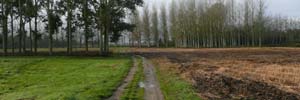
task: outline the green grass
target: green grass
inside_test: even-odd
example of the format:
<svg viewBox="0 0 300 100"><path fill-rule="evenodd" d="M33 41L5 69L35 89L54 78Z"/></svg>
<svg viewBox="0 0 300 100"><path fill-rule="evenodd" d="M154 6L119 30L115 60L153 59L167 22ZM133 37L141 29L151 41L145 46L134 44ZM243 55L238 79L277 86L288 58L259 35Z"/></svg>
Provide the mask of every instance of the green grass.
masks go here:
<svg viewBox="0 0 300 100"><path fill-rule="evenodd" d="M83 58L69 57L36 57L32 58L26 57L0 57L0 100L9 100L26 99L49 100L97 100L106 98L110 96L120 83L127 74L129 70L132 65L132 60L128 57L119 57L101 58L93 58L87 57Z"/></svg>
<svg viewBox="0 0 300 100"><path fill-rule="evenodd" d="M144 98L144 88L141 88L139 85L139 83L144 81L143 65L142 60L141 58L137 58L138 65L138 69L135 74L134 77L134 78L128 85L125 89L125 90L121 98L121 100L143 100Z"/></svg>
<svg viewBox="0 0 300 100"><path fill-rule="evenodd" d="M181 77L175 74L175 73L170 70L161 70L157 65L156 70L157 68L156 72L158 79L160 83L160 86L164 96L165 100L202 100L195 94L197 93L193 90L192 85L180 78ZM163 67L165 66L160 66Z"/></svg>

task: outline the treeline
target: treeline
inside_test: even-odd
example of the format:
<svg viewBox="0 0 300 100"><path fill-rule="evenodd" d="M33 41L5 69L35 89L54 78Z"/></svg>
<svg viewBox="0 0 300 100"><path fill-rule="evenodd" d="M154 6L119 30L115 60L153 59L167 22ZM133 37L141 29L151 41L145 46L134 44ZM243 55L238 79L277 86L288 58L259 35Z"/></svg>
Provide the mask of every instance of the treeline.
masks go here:
<svg viewBox="0 0 300 100"><path fill-rule="evenodd" d="M142 13L132 16L132 23L138 24L131 36L131 44L135 46L145 46L152 47L150 46L163 47L189 47L194 48L229 47L251 47L274 46L297 46L300 41L300 22L295 19L280 16L280 15L275 16L267 15L266 12L266 5L264 0L244 0L243 2L235 0L172 0L172 2L169 6L163 5L159 8L154 5L153 7L145 6L143 9Z"/></svg>
<svg viewBox="0 0 300 100"><path fill-rule="evenodd" d="M135 26L125 21L127 13L131 13L135 11L137 6L143 6L143 0L0 0L1 38L2 49L4 54L13 54L17 53L22 54L35 54L38 52L37 48L46 47L49 49L49 55L53 55L53 48L67 48L67 54L72 54L74 46L79 47L84 47L87 54L90 47L100 47L101 54L106 55L109 53L109 43L118 41L123 31L132 31Z"/></svg>

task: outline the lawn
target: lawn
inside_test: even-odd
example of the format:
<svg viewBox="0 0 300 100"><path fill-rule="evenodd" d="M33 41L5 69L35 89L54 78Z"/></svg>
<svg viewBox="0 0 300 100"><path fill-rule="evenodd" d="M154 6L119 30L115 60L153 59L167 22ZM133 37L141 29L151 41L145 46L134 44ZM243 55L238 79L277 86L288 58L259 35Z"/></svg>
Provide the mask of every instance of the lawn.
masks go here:
<svg viewBox="0 0 300 100"><path fill-rule="evenodd" d="M103 58L97 57L94 58L90 57L81 57L83 58L75 57L20 57L0 57L0 100L32 99L47 100L57 100L61 99L66 100L79 100L96 100L103 99L109 97L118 86L123 78L126 76L129 70L132 65L132 60L128 57L118 56L116 57Z"/></svg>

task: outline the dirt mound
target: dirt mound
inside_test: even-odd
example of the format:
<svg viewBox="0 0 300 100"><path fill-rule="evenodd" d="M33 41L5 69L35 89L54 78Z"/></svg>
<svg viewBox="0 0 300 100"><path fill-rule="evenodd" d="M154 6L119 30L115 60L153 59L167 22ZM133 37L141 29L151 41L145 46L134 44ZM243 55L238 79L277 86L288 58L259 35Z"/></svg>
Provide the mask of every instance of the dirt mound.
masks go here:
<svg viewBox="0 0 300 100"><path fill-rule="evenodd" d="M203 97L212 100L230 100L234 99L243 100L300 100L300 95L285 92L275 87L265 83L253 81L251 80L240 80L229 77L220 74L201 72L202 73L197 72L199 73L193 73L193 79L195 82L194 86L201 95Z"/></svg>

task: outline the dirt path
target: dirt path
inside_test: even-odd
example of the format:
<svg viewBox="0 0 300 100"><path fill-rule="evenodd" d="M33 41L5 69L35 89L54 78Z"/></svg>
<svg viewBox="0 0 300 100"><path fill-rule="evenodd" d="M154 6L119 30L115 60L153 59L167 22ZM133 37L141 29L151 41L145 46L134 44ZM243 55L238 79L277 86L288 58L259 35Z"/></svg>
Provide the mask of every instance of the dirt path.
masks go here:
<svg viewBox="0 0 300 100"><path fill-rule="evenodd" d="M163 95L160 89L159 83L156 77L155 69L151 62L147 60L147 59L143 57L143 62L145 78L145 95L144 99L147 100L164 100L163 97Z"/></svg>
<svg viewBox="0 0 300 100"><path fill-rule="evenodd" d="M123 81L123 82L117 89L110 98L106 99L109 100L120 100L120 96L121 98L123 91L124 93L124 90L129 83L133 80L134 76L134 75L138 69L138 63L136 59L137 58L133 58L133 62L134 64L132 68L131 67L130 71L126 77Z"/></svg>

